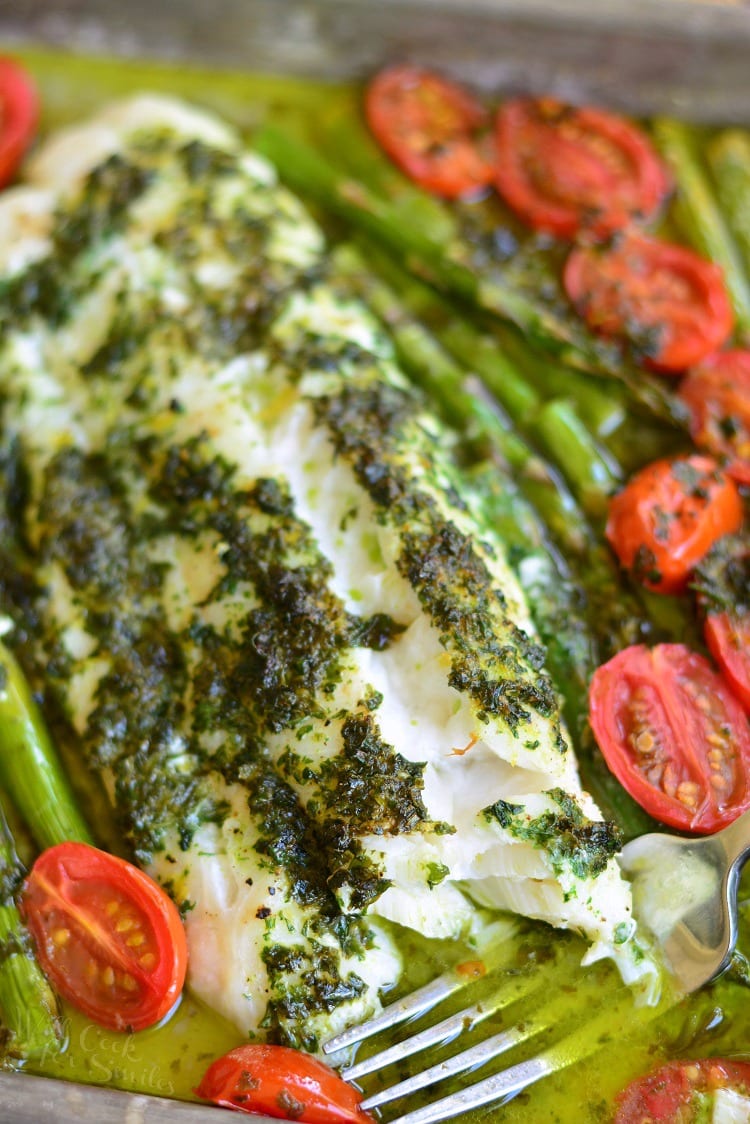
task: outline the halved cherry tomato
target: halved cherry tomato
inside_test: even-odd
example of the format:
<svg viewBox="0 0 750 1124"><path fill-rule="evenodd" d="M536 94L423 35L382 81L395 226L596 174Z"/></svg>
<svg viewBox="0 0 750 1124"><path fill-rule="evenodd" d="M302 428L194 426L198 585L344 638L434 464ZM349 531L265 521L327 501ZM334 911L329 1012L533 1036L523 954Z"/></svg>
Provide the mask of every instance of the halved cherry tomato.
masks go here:
<svg viewBox="0 0 750 1124"><path fill-rule="evenodd" d="M205 1073L195 1094L220 1106L251 1113L302 1121L306 1124L371 1124L373 1119L359 1107L362 1095L324 1064L311 1056L291 1048L271 1045L244 1045L231 1051L213 1063Z"/></svg>
<svg viewBox="0 0 750 1124"><path fill-rule="evenodd" d="M575 108L548 97L535 99L522 98L506 102L498 112L496 124L497 165L495 186L509 205L532 227L560 237L572 237L584 229L600 237L627 226L634 219L651 217L671 188L669 175L647 136L637 126L614 114L595 108Z"/></svg>
<svg viewBox="0 0 750 1124"><path fill-rule="evenodd" d="M750 804L750 730L742 708L723 681L704 657L679 644L662 644L650 650L642 645L629 646L595 672L589 691L589 715L592 729L608 766L629 794L654 818L677 829L710 834L736 819Z"/></svg>
<svg viewBox="0 0 750 1124"><path fill-rule="evenodd" d="M719 537L736 531L741 525L743 517L742 502L736 485L718 466L712 458L697 455L655 462L640 471L611 501L605 533L620 562L649 588L668 593L680 592L691 572Z"/></svg>
<svg viewBox="0 0 750 1124"><path fill-rule="evenodd" d="M38 121L38 100L35 88L29 75L21 65L8 57L0 57L0 188L10 181L33 137Z"/></svg>
<svg viewBox="0 0 750 1124"><path fill-rule="evenodd" d="M734 349L713 354L688 372L678 391L679 397L687 404L691 415L690 430L692 438L698 446L716 455L728 458L727 470L738 482L750 485L750 349Z"/></svg>
<svg viewBox="0 0 750 1124"><path fill-rule="evenodd" d="M704 635L708 646L730 687L750 715L750 543L746 535L724 536L697 568L692 584L698 595L699 606L704 616Z"/></svg>
<svg viewBox="0 0 750 1124"><path fill-rule="evenodd" d="M692 585L698 596L698 605L704 617L703 631L708 648L722 671L724 678L750 715L750 546L746 535L734 535L724 535L696 568Z"/></svg>
<svg viewBox="0 0 750 1124"><path fill-rule="evenodd" d="M692 1061L677 1061L666 1064L652 1074L634 1081L618 1097L618 1108L614 1124L687 1124L699 1120L699 1112L713 1108L712 1104L705 1101L720 1089L727 1088L746 1096L750 1095L750 1063L711 1058ZM700 1120L709 1118L700 1114Z"/></svg>
<svg viewBox="0 0 750 1124"><path fill-rule="evenodd" d="M186 936L177 908L163 890L145 873L119 858L83 843L69 842L50 847L37 858L25 882L21 903L26 922L34 939L42 968L61 995L102 1026L117 1030L141 1030L159 1021L174 1005L182 990L187 964Z"/></svg>
<svg viewBox="0 0 750 1124"><path fill-rule="evenodd" d="M574 249L567 259L563 277L565 290L576 309L594 331L629 343L649 367L667 374L681 371L698 363L723 344L732 330L733 316L721 269L683 246L660 242L631 232L611 247L586 247Z"/></svg>
<svg viewBox="0 0 750 1124"><path fill-rule="evenodd" d="M749 715L750 713L750 614L739 615L726 613L708 615L704 625L704 634L707 645L723 673L725 679Z"/></svg>
<svg viewBox="0 0 750 1124"><path fill-rule="evenodd" d="M408 64L385 69L373 80L366 93L365 110L368 123L378 142L395 163L412 179L430 191L449 199L473 193L491 183L494 172L493 156L487 135L488 115L480 103L463 88L431 72Z"/></svg>

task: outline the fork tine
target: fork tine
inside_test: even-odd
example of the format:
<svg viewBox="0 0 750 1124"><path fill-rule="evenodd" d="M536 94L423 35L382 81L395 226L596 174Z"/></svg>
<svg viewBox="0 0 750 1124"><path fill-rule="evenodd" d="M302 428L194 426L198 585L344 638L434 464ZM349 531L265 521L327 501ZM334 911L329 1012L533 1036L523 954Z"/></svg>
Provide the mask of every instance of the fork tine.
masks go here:
<svg viewBox="0 0 750 1124"><path fill-rule="evenodd" d="M322 1048L324 1053L331 1054L360 1042L381 1031L386 1030L425 1013L444 999L472 983L472 978L463 971L461 965L456 965L421 987L388 1006L378 1015L358 1025L351 1027L323 1043ZM490 924L477 944L474 953L487 971L493 971L505 963L505 951L509 946L510 937L517 931L517 924L504 919Z"/></svg>
<svg viewBox="0 0 750 1124"><path fill-rule="evenodd" d="M367 1110L407 1095L471 1068L480 1066L536 1035L548 1027L547 1019L531 1017L520 1024L498 1034L395 1085L381 1091L363 1100L361 1107Z"/></svg>
<svg viewBox="0 0 750 1124"><path fill-rule="evenodd" d="M348 1080L353 1080L398 1061L438 1043L447 1044L460 1033L469 1029L499 1010L512 1004L540 988L542 980L539 976L514 977L506 986L489 1000L473 1005L402 1041L343 1070L341 1075Z"/></svg>
<svg viewBox="0 0 750 1124"><path fill-rule="evenodd" d="M468 981L451 970L434 979L427 984L385 1008L379 1015L360 1024L351 1027L323 1043L322 1048L326 1054L333 1053L366 1039L379 1032L390 1028L426 1012L443 1000L465 986Z"/></svg>
<svg viewBox="0 0 750 1124"><path fill-rule="evenodd" d="M539 1056L520 1063L496 1075L488 1078L429 1105L394 1119L390 1124L435 1124L500 1099L509 1098L538 1080L554 1072L554 1067L543 1056Z"/></svg>
<svg viewBox="0 0 750 1124"><path fill-rule="evenodd" d="M632 1016L632 996L624 990L614 1001L607 1004L583 1024L535 1056L439 1100L394 1119L389 1124L435 1124L495 1101L508 1099L537 1081L582 1060L600 1048L604 1041L612 1038L612 1028L623 1020L622 1025L624 1030ZM641 1009L641 1018L650 1020L660 1013L659 1007Z"/></svg>

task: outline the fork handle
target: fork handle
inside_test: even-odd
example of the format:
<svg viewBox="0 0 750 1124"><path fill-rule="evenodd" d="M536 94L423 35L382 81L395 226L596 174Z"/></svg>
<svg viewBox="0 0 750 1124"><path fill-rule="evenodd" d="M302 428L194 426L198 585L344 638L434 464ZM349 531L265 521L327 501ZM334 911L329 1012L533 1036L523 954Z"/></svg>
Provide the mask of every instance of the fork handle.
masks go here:
<svg viewBox="0 0 750 1124"><path fill-rule="evenodd" d="M722 907L725 912L728 935L727 952L720 970L724 970L729 966L738 938L737 897L741 872L745 862L750 854L750 810L747 810L725 829L718 833L726 858L726 870L723 881L722 893L723 899Z"/></svg>
<svg viewBox="0 0 750 1124"><path fill-rule="evenodd" d="M737 878L750 853L750 810L747 810L728 826L718 833L718 838L720 838L731 870Z"/></svg>

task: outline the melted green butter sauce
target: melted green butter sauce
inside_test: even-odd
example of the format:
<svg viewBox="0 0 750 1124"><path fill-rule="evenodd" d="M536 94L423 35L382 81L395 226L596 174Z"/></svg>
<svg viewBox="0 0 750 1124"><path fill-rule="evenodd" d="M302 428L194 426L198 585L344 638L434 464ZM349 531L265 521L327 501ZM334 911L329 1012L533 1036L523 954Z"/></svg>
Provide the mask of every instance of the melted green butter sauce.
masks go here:
<svg viewBox="0 0 750 1124"><path fill-rule="evenodd" d="M611 1017L599 1051L588 1060L540 1083L505 1106L479 1111L467 1120L489 1120L504 1124L597 1124L612 1120L615 1095L630 1079L670 1058L726 1055L750 1060L750 1005L747 990L727 979L656 1018L633 1011L613 970L604 965L579 974L577 966L585 950L581 941L532 925L508 953L532 958L543 972L553 948L558 952L543 996L556 995L556 1016L550 1037L574 1029L598 1011L611 1008ZM301 132L322 111L355 105L355 93L341 87L270 77L98 58L76 58L44 51L18 52L38 80L43 106L42 130L47 131L96 111L105 101L141 90L168 93L193 100L218 112L248 133L269 117ZM187 994L171 1017L158 1027L135 1035L109 1033L68 1007L63 1011L68 1046L59 1056L46 1058L27 1069L47 1075L164 1096L189 1098L210 1061L243 1041L240 1032ZM455 946L421 940L416 934L405 934L401 941L407 972L400 993L420 984L457 959ZM533 1001L511 1009L505 1020L495 1015L479 1034L490 1033L533 1011ZM108 824L102 804L88 810L92 824ZM477 995L488 995L493 984L488 979L476 985ZM507 1056L510 1064L530 1053L527 1047ZM743 921L743 944L750 948L750 925ZM96 787L81 785L95 797Z"/></svg>

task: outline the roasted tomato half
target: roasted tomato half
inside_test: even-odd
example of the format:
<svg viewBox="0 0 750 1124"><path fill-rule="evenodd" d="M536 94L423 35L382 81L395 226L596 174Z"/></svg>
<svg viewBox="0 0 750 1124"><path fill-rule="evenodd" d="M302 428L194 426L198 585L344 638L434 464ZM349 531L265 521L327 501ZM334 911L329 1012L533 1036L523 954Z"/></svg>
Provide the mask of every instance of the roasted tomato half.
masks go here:
<svg viewBox="0 0 750 1124"><path fill-rule="evenodd" d="M18 62L6 57L0 57L0 188L12 179L21 160L33 138L38 120L38 100L35 87L28 73Z"/></svg>
<svg viewBox="0 0 750 1124"><path fill-rule="evenodd" d="M720 537L738 531L743 519L743 506L736 484L712 459L701 455L656 461L637 473L610 502L606 536L622 565L649 588L667 593L675 593L683 589L691 572Z"/></svg>
<svg viewBox="0 0 750 1124"><path fill-rule="evenodd" d="M610 234L637 219L651 218L670 189L670 176L647 136L641 129L621 117L600 109L571 107L551 98L524 98L507 101L498 112L496 123L497 163L495 181L501 196L532 228L568 239L583 230L599 236Z"/></svg>
<svg viewBox="0 0 750 1124"><path fill-rule="evenodd" d="M380 146L410 178L433 193L450 198L473 194L491 183L494 172L493 156L488 135L488 116L483 106L462 87L429 71L414 66L402 65L385 69L371 83L366 93L365 110L367 121Z"/></svg>
<svg viewBox="0 0 750 1124"><path fill-rule="evenodd" d="M312 1056L291 1048L271 1045L244 1045L231 1051L213 1063L205 1074L195 1094L220 1106L250 1113L290 1119L308 1124L372 1124L372 1118L359 1107L363 1096L327 1066Z"/></svg>
<svg viewBox="0 0 750 1124"><path fill-rule="evenodd" d="M172 1009L183 987L187 961L186 937L178 910L166 893L144 872L117 857L82 843L69 842L50 847L37 858L25 882L21 902L26 922L35 941L41 966L58 992L96 1022L113 1030L139 1030L155 1024Z"/></svg>
<svg viewBox="0 0 750 1124"><path fill-rule="evenodd" d="M715 1111L716 1101L727 1092L750 1098L750 1063L711 1058L692 1061L677 1061L666 1064L652 1074L634 1081L618 1098L618 1106L614 1124L697 1124L699 1120L719 1120L719 1116ZM730 1115L727 1108L726 1120L750 1119L750 1116ZM744 1111L750 1113L750 1099ZM743 1107L734 1105L740 1113Z"/></svg>
<svg viewBox="0 0 750 1124"><path fill-rule="evenodd" d="M573 250L564 267L563 281L566 292L575 308L593 331L626 343L647 366L667 374L679 373L700 362L725 343L732 330L733 316L721 269L685 247L662 242L631 232L609 247L580 247Z"/></svg>
<svg viewBox="0 0 750 1124"><path fill-rule="evenodd" d="M629 794L656 820L678 829L707 834L727 825L750 805L750 729L740 704L705 658L679 644L662 644L652 649L639 645L627 648L594 672L589 693L591 727L608 766Z"/></svg>
<svg viewBox="0 0 750 1124"><path fill-rule="evenodd" d="M679 389L679 396L690 410L690 433L697 446L716 455L727 459L727 470L738 482L750 485L750 349L733 349L713 354L688 372Z"/></svg>
<svg viewBox="0 0 750 1124"><path fill-rule="evenodd" d="M704 635L708 646L729 685L745 709L750 715L750 541L746 535L731 535L721 539L696 569L692 584L698 595L699 606L704 617Z"/></svg>

